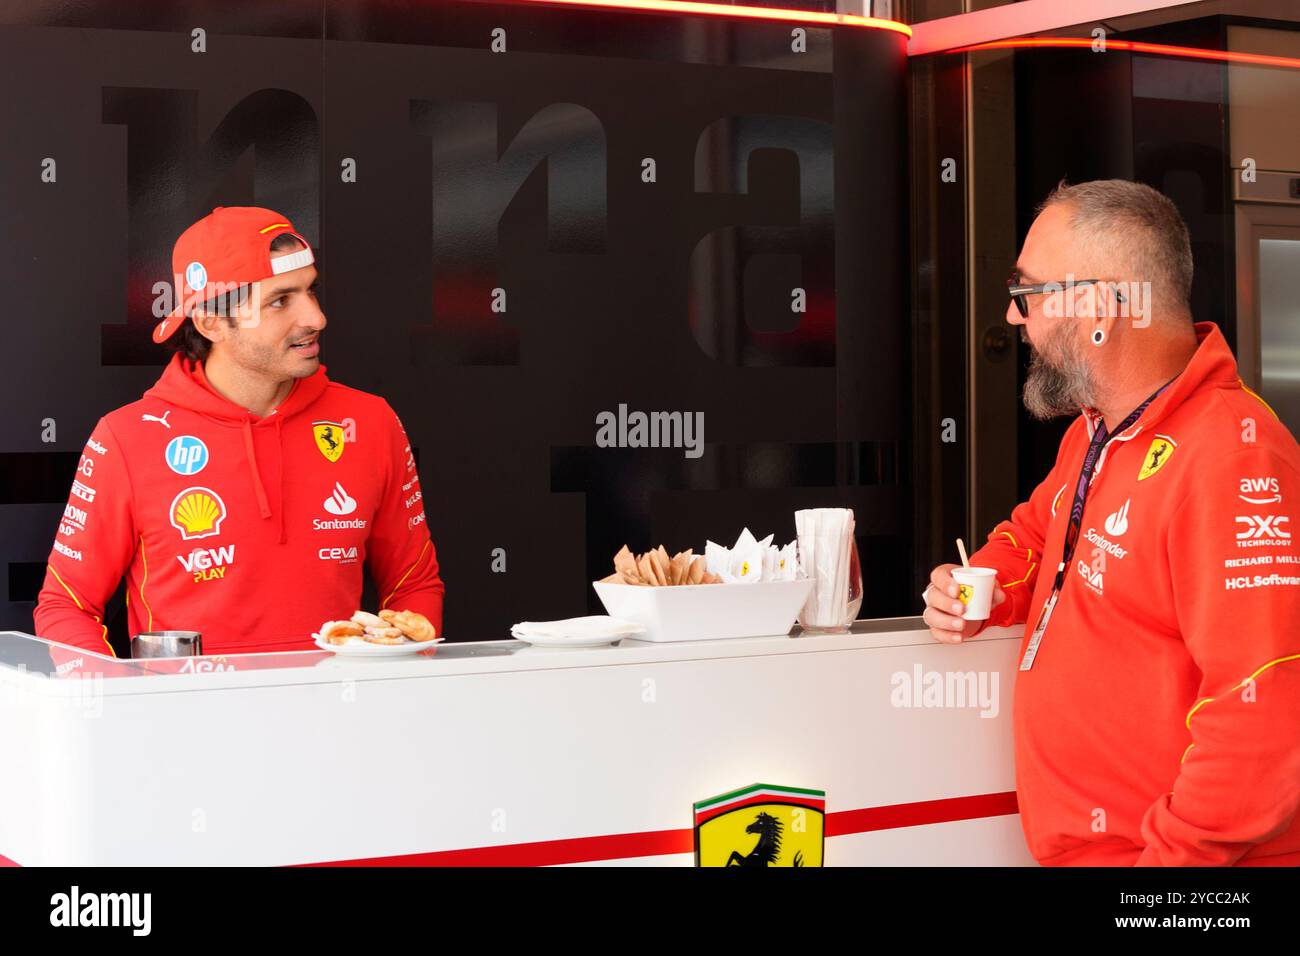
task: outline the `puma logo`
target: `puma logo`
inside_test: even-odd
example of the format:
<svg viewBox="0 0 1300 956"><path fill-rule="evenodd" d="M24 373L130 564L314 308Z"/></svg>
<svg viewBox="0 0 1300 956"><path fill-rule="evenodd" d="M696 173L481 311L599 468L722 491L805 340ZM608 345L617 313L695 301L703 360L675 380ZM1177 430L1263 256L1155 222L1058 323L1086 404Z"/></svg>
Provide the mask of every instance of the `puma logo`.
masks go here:
<svg viewBox="0 0 1300 956"><path fill-rule="evenodd" d="M141 418L142 422L147 422L151 421L160 423L170 430L170 425L166 418L170 414L170 410L168 410L160 417L147 414L142 414Z"/></svg>

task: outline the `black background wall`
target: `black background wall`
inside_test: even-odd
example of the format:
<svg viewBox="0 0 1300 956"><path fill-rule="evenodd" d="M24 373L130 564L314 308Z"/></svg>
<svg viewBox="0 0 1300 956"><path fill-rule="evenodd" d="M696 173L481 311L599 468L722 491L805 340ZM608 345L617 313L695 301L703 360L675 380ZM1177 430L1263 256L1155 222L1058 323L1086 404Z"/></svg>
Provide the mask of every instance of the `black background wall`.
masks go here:
<svg viewBox="0 0 1300 956"><path fill-rule="evenodd" d="M913 613L928 559L914 554L904 119L905 37L892 31L807 27L807 53L791 53L791 23L463 2L105 2L17 3L0 7L0 362L5 410L0 429L0 555L7 570L0 626L26 630L78 453L98 416L138 397L157 377L167 354L149 341L158 283L168 281L174 237L215 205L262 204L287 214L316 247L327 317L322 356L332 379L385 396L398 411L416 448L428 517L448 588L446 630L451 640L500 638L510 623L600 611L588 582L605 574L619 545L702 549L706 538L729 543L743 526L788 541L798 507L854 507L867 586L863 617ZM705 450L597 448L595 416L623 404L634 410L704 412ZM506 30L507 53L489 50L493 27ZM790 311L792 288L806 289L807 312ZM506 314L491 311L492 288L507 290ZM114 642L125 642L123 614L111 607ZM44 158L57 160L57 182L40 181ZM642 182L644 158L656 159L657 182ZM193 29L206 30L206 53L191 51ZM506 550L506 572L492 571L493 548ZM344 160L356 160L356 183L340 180Z"/></svg>
<svg viewBox="0 0 1300 956"><path fill-rule="evenodd" d="M1234 222L1228 126L1226 64L1116 51L1099 57L1086 49L1017 50L1016 69L1018 241L1022 244L1042 200L1063 177L1074 183L1097 179L1120 178L1143 182L1168 195L1188 224L1194 260L1191 306L1195 321L1215 321L1232 347L1236 341ZM1020 500L1024 500L1053 465L1061 438L1073 419L1066 417L1045 423L1034 421L1020 409ZM1212 17L1119 34L1122 39L1209 49L1226 49L1226 19ZM1016 340L1024 359L1025 346Z"/></svg>

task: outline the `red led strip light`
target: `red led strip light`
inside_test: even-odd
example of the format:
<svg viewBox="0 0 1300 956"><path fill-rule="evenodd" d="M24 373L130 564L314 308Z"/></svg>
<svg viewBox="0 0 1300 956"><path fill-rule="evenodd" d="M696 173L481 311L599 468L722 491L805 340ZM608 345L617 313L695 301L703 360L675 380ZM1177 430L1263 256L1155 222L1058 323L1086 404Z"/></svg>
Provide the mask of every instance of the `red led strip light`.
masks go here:
<svg viewBox="0 0 1300 956"><path fill-rule="evenodd" d="M1105 51L1115 50L1243 64L1300 69L1300 59L1278 56L1206 49L1106 38ZM955 53L985 50L1045 47L1066 48L1091 48L1096 41L1090 38L1024 38L992 41L933 52L940 53Z"/></svg>
<svg viewBox="0 0 1300 956"><path fill-rule="evenodd" d="M842 25L894 31L910 38L913 32L907 25L891 20L853 15L801 10L695 2L688 0L523 0L528 3L607 8L634 11L716 16L730 18L743 18L791 21L828 26Z"/></svg>

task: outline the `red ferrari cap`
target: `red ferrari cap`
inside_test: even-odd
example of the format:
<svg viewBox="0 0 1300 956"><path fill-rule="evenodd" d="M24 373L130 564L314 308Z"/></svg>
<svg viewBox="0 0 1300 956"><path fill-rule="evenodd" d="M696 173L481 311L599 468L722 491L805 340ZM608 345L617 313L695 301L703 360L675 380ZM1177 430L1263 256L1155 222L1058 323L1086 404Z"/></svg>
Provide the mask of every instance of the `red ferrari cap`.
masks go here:
<svg viewBox="0 0 1300 956"><path fill-rule="evenodd" d="M156 343L165 342L183 323L189 307L235 291L239 287L312 264L315 260L309 243L294 228L288 218L272 210L260 207L218 207L183 232L175 244L172 258L177 307L155 327L152 336ZM295 236L306 248L272 259L269 246L275 238L286 233Z"/></svg>

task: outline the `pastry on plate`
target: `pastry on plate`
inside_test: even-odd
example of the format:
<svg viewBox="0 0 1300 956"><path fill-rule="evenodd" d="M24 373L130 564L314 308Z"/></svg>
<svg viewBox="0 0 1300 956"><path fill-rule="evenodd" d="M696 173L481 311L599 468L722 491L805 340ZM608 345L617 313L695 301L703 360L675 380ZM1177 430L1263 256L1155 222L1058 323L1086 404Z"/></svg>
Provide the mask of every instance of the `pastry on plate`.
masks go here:
<svg viewBox="0 0 1300 956"><path fill-rule="evenodd" d="M400 611L386 609L380 611L378 616L391 626L396 628L406 637L417 642L425 642L433 640L436 635L436 630L427 618L417 612L408 610Z"/></svg>
<svg viewBox="0 0 1300 956"><path fill-rule="evenodd" d="M354 637L362 637L366 631L363 626L352 621L329 621L321 626L318 633L323 640L332 644L344 644Z"/></svg>
<svg viewBox="0 0 1300 956"><path fill-rule="evenodd" d="M385 645L394 645L406 643L406 639L397 627L366 627L363 640L370 643Z"/></svg>

